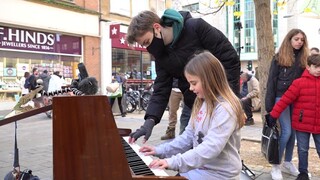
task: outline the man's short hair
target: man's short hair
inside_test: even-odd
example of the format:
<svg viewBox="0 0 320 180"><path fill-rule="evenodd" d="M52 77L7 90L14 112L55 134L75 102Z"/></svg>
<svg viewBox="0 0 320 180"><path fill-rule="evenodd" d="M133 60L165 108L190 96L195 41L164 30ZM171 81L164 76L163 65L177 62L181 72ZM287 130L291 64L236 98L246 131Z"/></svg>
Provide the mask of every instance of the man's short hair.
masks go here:
<svg viewBox="0 0 320 180"><path fill-rule="evenodd" d="M136 39L137 38L142 36L147 32L149 31L152 32L154 22L155 23L160 23L161 21L160 17L155 13L151 11L143 11L139 13L139 14L132 18L132 19L128 28L127 34L126 38L129 44L131 44L135 43Z"/></svg>

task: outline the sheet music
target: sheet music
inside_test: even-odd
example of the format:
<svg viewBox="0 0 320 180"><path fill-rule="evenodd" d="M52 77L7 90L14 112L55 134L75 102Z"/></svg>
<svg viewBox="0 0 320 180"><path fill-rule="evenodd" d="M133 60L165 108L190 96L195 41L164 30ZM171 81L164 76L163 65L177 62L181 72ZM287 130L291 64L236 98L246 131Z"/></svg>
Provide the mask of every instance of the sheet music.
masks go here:
<svg viewBox="0 0 320 180"><path fill-rule="evenodd" d="M129 136L125 136L127 137L123 137L123 138L130 146L139 156L144 162L147 166L148 165L153 161L152 157L148 156L145 156L143 153L139 152L140 147L139 145L134 143L135 144L129 144ZM168 176L168 175L164 170L160 169L152 169L150 168L151 171L157 176Z"/></svg>

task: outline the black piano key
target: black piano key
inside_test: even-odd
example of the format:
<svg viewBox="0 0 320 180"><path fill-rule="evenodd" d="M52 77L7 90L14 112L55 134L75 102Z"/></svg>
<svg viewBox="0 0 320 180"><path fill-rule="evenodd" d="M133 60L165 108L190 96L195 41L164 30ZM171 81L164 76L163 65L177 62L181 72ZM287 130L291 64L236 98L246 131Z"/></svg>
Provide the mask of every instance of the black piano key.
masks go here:
<svg viewBox="0 0 320 180"><path fill-rule="evenodd" d="M131 157L127 158L128 162L136 161L140 161L141 160L142 161L140 157L138 156L133 156L135 157Z"/></svg>

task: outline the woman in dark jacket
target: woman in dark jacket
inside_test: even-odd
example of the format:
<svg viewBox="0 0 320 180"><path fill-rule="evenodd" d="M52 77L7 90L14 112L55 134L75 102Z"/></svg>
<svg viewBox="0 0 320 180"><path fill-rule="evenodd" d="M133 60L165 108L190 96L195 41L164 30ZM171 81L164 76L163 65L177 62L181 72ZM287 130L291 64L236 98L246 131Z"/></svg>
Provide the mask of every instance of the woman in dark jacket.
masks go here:
<svg viewBox="0 0 320 180"><path fill-rule="evenodd" d="M295 79L300 77L306 66L307 56L308 58L309 52L307 38L305 34L302 30L298 29L293 29L288 32L281 45L278 53L274 57L271 63L267 85L266 97L265 102L266 111L269 112L271 111L274 105L281 97ZM289 106L282 112L279 118L280 125L281 129L280 140L279 156L281 160L284 152L285 154L283 166L282 170L287 172L295 176L297 176L299 173L296 167L291 162L293 154L293 150L295 142L295 132L292 128L291 123L292 108L293 107ZM280 165L274 164L272 168L271 173L272 179L282 179L282 173L281 175Z"/></svg>
<svg viewBox="0 0 320 180"><path fill-rule="evenodd" d="M148 52L152 54L155 58L157 76L154 85L154 91L149 103L145 118L145 122L143 126L131 135L131 142L133 142L138 138L145 135L144 141L149 139L154 125L160 122L167 105L172 87L173 77L179 79L179 88L184 96L184 102L187 108L191 109L196 95L189 90L189 84L183 74L184 68L191 56L200 51L207 50L211 52L217 59L219 59L225 68L229 84L234 92L239 96L240 60L234 48L227 38L223 33L200 18L192 18L189 12L178 12L172 9L167 9L160 20L159 16L151 11L143 11L133 18L128 28L127 39L130 44L136 43L147 47Z"/></svg>

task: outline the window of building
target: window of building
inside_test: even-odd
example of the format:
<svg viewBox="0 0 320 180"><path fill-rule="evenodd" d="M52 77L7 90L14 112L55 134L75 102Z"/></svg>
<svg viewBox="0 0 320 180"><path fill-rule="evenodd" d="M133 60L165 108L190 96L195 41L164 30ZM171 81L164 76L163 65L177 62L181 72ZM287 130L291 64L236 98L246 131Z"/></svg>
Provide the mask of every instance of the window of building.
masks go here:
<svg viewBox="0 0 320 180"><path fill-rule="evenodd" d="M77 78L77 72L72 70L75 70L77 66L80 61L80 57L76 56L67 56L48 54L34 53L30 53L10 51L0 51L0 83L3 88L11 89L18 88L20 89L19 81L26 71L31 72L32 68L37 67L40 73L45 70L49 72L60 71L60 73L64 78L67 84L71 84L72 79ZM7 71L8 68L10 68L14 74L8 74Z"/></svg>
<svg viewBox="0 0 320 180"><path fill-rule="evenodd" d="M112 72L116 72L123 73L129 78L127 79L151 79L151 57L149 53L147 52L131 50L126 49L112 48Z"/></svg>
<svg viewBox="0 0 320 180"><path fill-rule="evenodd" d="M278 31L278 15L277 13L273 13L272 24L273 32L274 44L274 48L277 48L279 46ZM273 12L278 12L278 9L277 2L273 2Z"/></svg>
<svg viewBox="0 0 320 180"><path fill-rule="evenodd" d="M191 12L195 12L199 10L199 3L193 3L195 4L190 4L183 6L182 5L183 10L190 11Z"/></svg>
<svg viewBox="0 0 320 180"><path fill-rule="evenodd" d="M245 34L244 35L244 47L245 53L252 53L256 52L256 44L255 40L256 38L255 23L255 11L254 4L253 0L245 0L245 5L244 22L245 22L244 26L244 30Z"/></svg>
<svg viewBox="0 0 320 180"><path fill-rule="evenodd" d="M233 42L234 46L240 56L241 48L241 31L242 25L240 21L240 18L238 18L234 16L233 17L234 26L234 30L233 33L234 31L233 38L234 36ZM236 0L234 6L233 12L239 12L240 10L240 0Z"/></svg>

